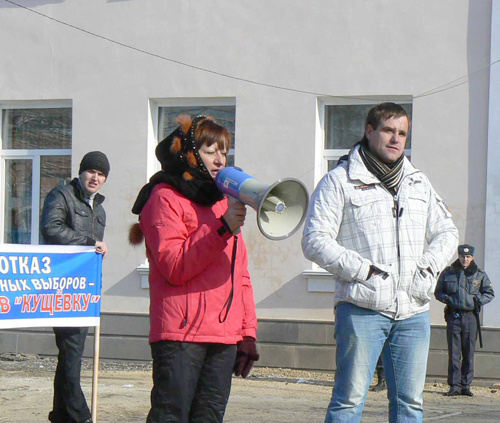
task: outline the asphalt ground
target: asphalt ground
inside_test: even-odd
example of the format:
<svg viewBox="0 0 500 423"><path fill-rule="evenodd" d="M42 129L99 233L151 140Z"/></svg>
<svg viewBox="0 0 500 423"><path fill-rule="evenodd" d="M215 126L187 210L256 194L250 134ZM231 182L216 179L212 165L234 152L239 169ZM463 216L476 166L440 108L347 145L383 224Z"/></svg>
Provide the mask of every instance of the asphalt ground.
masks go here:
<svg viewBox="0 0 500 423"><path fill-rule="evenodd" d="M314 372L285 369L255 368L247 379L234 378L231 395L224 422L229 423L257 423L323 422L333 383L333 374L325 372ZM0 358L0 423L26 423L47 422L47 415L51 408L53 375L56 359L3 354ZM151 377L151 367L150 363L120 362L100 362L96 423L132 423L145 422L149 407L149 397L152 384ZM500 388L473 387L474 397L445 397L444 393L448 390L447 385L440 383L427 384L424 393L425 421L468 422L500 422ZM388 422L386 392L369 392L363 415L362 422ZM85 360L82 372L82 385L89 403L91 398L92 364L90 360Z"/></svg>

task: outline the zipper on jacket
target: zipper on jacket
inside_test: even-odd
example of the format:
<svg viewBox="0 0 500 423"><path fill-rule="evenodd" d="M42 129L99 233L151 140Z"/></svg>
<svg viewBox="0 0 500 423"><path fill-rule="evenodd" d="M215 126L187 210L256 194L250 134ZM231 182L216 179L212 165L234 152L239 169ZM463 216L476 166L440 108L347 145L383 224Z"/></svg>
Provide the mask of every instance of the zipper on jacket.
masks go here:
<svg viewBox="0 0 500 423"><path fill-rule="evenodd" d="M397 195L393 197L394 204L393 211L393 216L395 219L396 241L397 254L398 264L398 283L396 289L394 293L395 297L394 299L397 300L397 293L399 289L399 286L401 282L401 271L402 273L401 264L400 242L399 225L399 220L403 212L403 208L400 208L398 200ZM395 317L397 317L399 312L399 302L396 301L396 312Z"/></svg>
<svg viewBox="0 0 500 423"><path fill-rule="evenodd" d="M466 275L465 274L465 269L462 268L460 271L458 281L458 302L457 306L459 307L463 307L465 308L466 301L467 279ZM463 287L463 289L460 288Z"/></svg>
<svg viewBox="0 0 500 423"><path fill-rule="evenodd" d="M96 235L95 230L96 224L95 219L96 221L96 217L94 213L94 208L88 204L88 205L90 208L92 220L92 235L93 239L96 239Z"/></svg>
<svg viewBox="0 0 500 423"><path fill-rule="evenodd" d="M398 264L400 261L400 251L399 232L399 218L401 217L403 210L403 208L400 209L397 197L395 195L394 197L393 217L396 219L396 244L397 250Z"/></svg>

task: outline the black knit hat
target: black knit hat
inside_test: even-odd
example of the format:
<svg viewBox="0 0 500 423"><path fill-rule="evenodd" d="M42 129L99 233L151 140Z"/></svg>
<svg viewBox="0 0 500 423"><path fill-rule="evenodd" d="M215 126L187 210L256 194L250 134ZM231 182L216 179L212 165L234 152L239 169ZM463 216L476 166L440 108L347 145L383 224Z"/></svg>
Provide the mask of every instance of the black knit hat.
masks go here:
<svg viewBox="0 0 500 423"><path fill-rule="evenodd" d="M79 174L80 174L87 170L96 170L102 172L107 178L110 170L110 165L106 155L99 151L94 151L86 154L82 159L79 170Z"/></svg>

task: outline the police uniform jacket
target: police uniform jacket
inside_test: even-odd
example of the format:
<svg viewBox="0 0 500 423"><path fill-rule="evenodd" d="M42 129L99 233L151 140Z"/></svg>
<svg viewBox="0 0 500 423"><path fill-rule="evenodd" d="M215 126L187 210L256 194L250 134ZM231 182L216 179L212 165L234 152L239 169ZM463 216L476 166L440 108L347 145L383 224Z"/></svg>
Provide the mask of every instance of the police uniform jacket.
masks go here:
<svg viewBox="0 0 500 423"><path fill-rule="evenodd" d="M478 300L480 305L484 305L490 302L494 297L493 289L490 281L486 273L478 267L473 260L465 270L458 259L453 264L445 269L441 274L438 281L435 292L435 296L437 300L448 305L449 309L460 311L471 311L475 309L474 300L475 296Z"/></svg>

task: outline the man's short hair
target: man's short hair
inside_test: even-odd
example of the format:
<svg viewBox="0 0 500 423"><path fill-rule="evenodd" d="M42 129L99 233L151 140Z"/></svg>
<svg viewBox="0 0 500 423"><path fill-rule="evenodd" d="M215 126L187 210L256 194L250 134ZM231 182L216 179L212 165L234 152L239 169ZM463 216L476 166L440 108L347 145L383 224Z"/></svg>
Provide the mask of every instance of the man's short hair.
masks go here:
<svg viewBox="0 0 500 423"><path fill-rule="evenodd" d="M410 127L411 122L409 117L407 113L404 108L400 105L395 103L390 102L386 102L372 107L368 113L365 124L365 129L368 124L375 130L376 130L382 121L394 118L406 117L408 120L408 126Z"/></svg>

